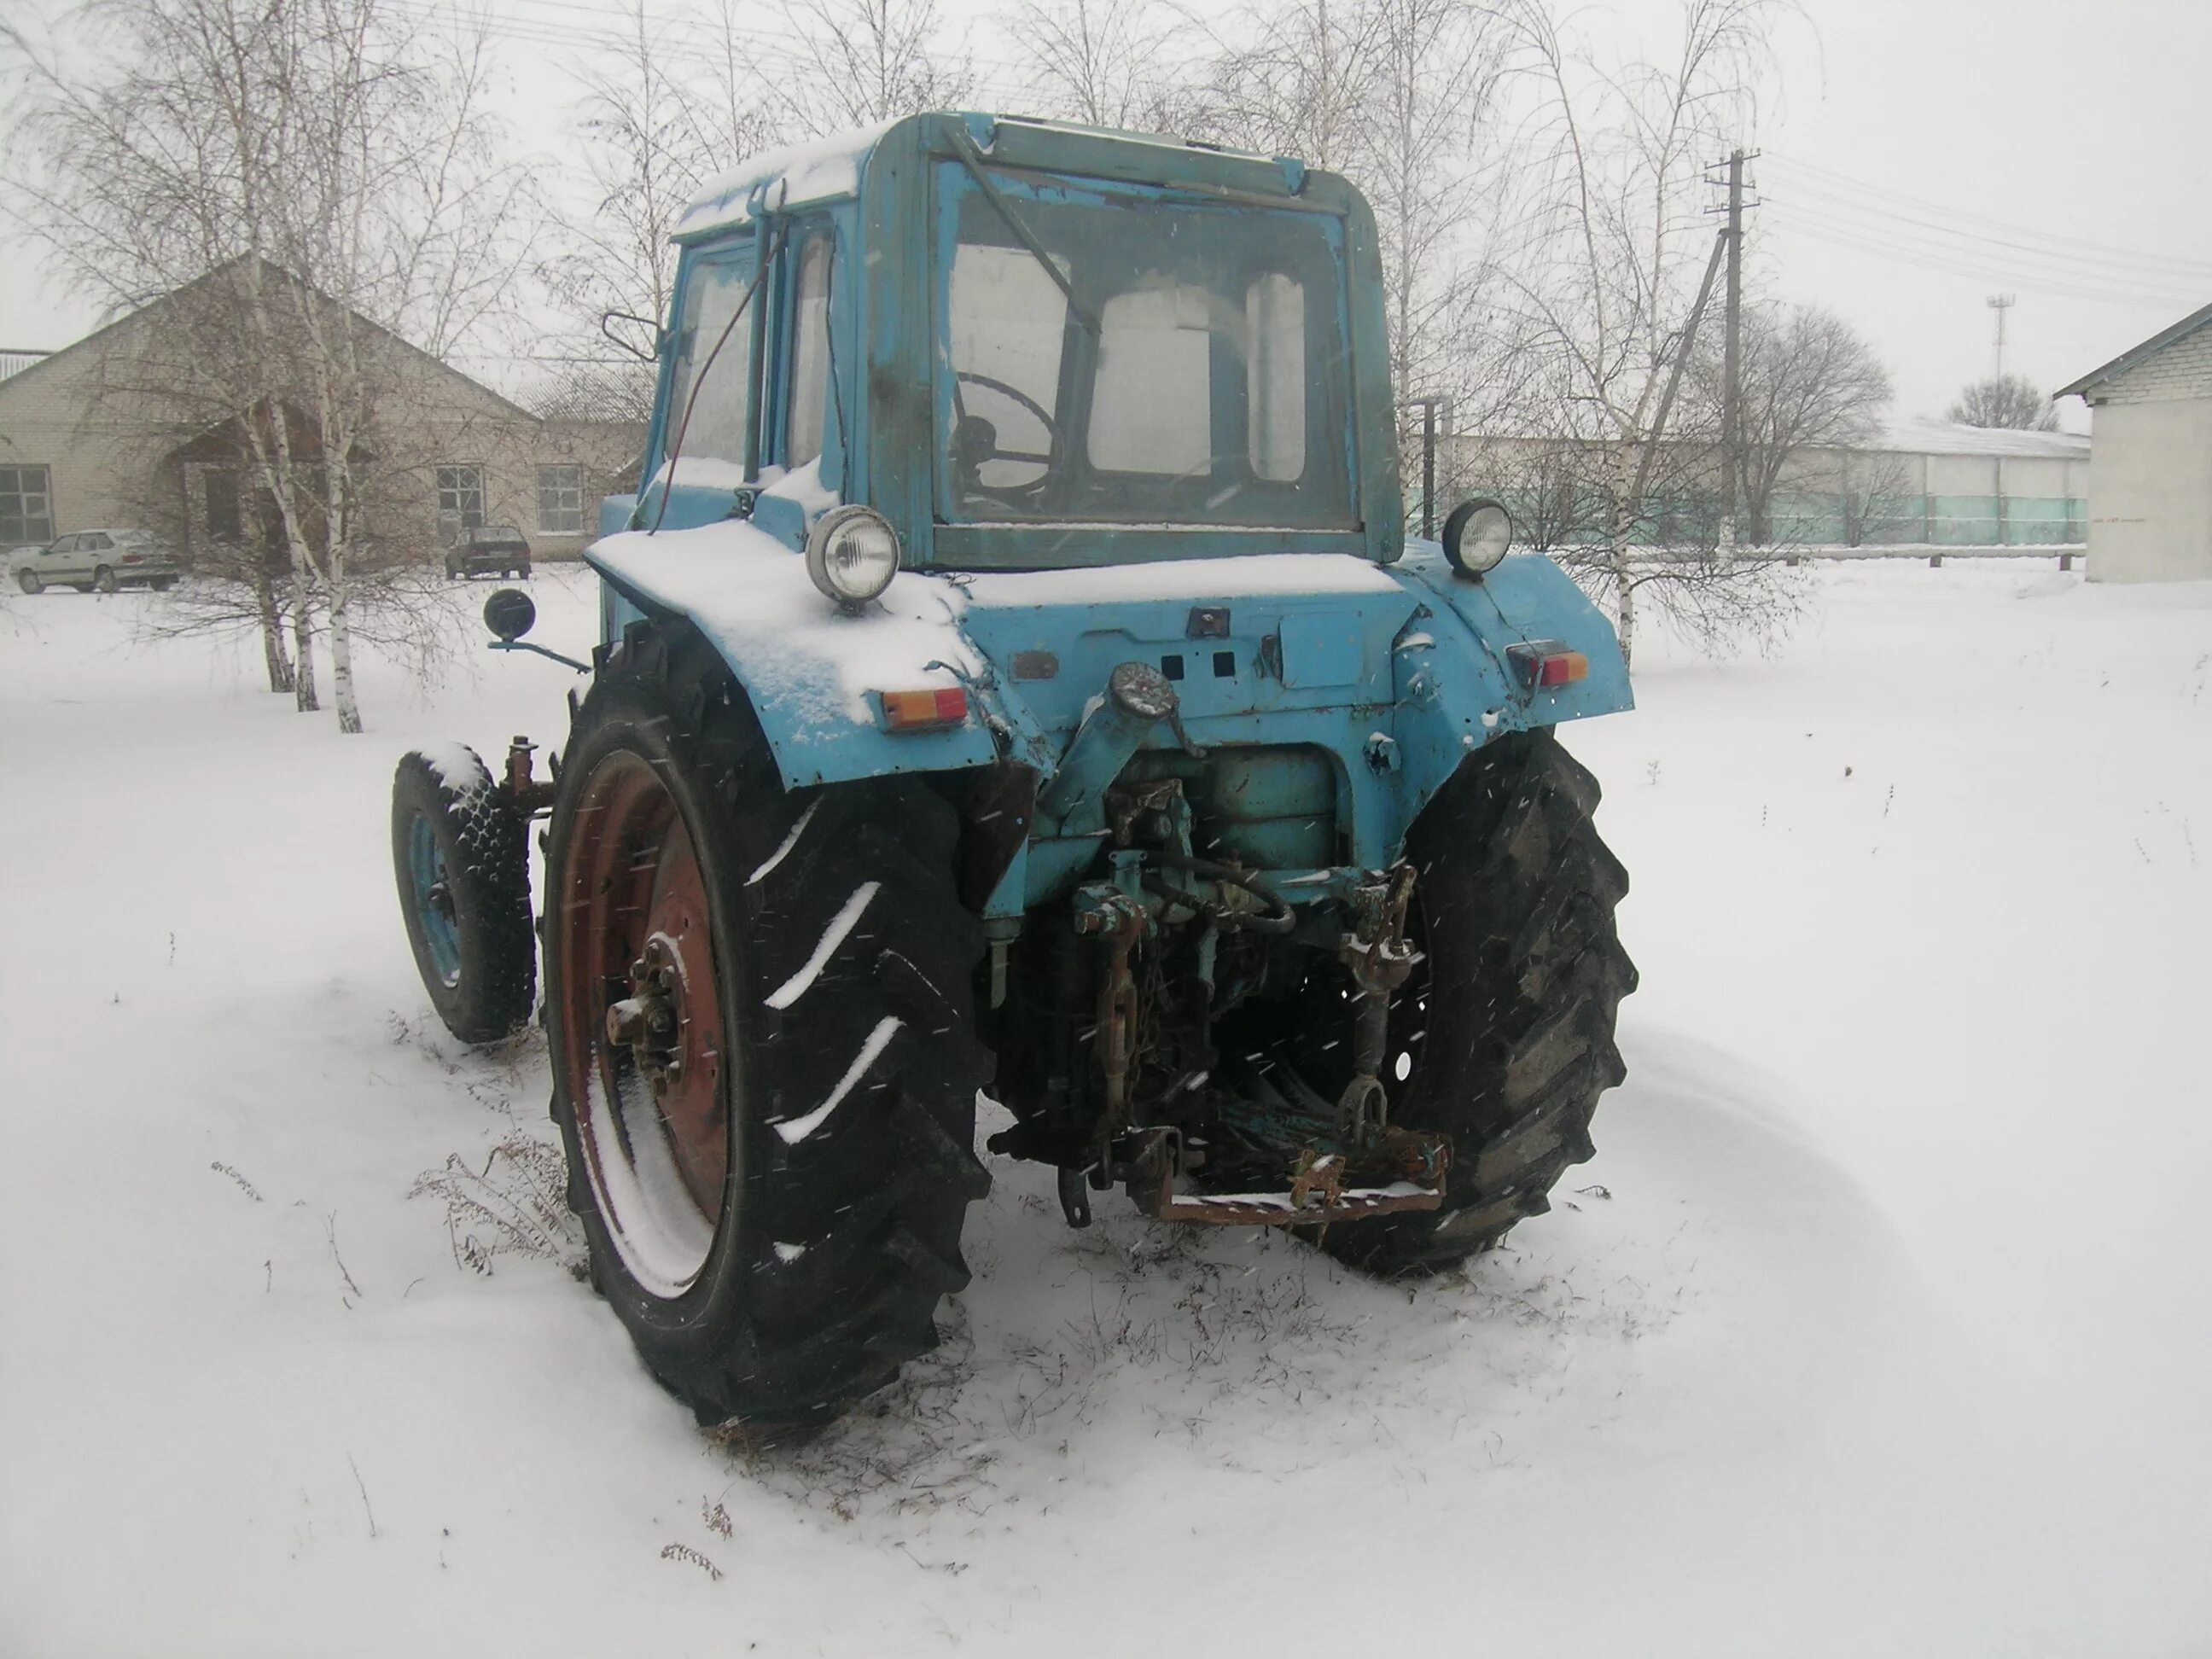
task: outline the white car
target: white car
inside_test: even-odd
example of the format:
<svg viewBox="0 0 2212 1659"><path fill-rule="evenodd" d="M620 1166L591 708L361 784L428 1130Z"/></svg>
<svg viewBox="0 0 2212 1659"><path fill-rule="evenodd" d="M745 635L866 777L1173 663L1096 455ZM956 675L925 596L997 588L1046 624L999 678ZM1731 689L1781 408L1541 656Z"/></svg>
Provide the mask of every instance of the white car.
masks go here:
<svg viewBox="0 0 2212 1659"><path fill-rule="evenodd" d="M70 532L44 546L23 550L9 556L9 571L23 592L34 595L52 586L70 586L79 591L112 592L125 586L145 586L158 592L167 590L182 573L173 556L146 529L101 528Z"/></svg>

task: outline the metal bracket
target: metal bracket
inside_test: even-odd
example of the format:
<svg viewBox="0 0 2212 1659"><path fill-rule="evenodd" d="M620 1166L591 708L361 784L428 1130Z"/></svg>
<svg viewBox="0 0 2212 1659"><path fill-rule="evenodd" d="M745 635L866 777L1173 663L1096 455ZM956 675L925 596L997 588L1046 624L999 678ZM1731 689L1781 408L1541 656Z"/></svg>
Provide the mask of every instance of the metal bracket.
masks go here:
<svg viewBox="0 0 2212 1659"><path fill-rule="evenodd" d="M536 653L570 667L579 673L588 674L592 672L590 665L536 644L519 640L510 641L495 641L489 642L487 648L495 651L522 651Z"/></svg>

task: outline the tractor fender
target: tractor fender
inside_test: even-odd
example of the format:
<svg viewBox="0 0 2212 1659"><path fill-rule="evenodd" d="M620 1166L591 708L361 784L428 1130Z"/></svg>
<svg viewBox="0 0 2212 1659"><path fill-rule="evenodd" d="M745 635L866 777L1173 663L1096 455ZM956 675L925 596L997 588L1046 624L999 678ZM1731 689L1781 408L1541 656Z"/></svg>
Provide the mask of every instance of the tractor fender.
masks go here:
<svg viewBox="0 0 2212 1659"><path fill-rule="evenodd" d="M1612 623L1565 572L1540 553L1511 554L1479 581L1457 575L1436 544L1410 540L1405 555L1389 570L1420 605L1394 643L1396 759L1401 823L1408 825L1470 753L1505 733L1626 710L1634 707L1627 666ZM1509 663L1510 647L1554 640L1587 659L1586 677L1551 689L1527 687Z"/></svg>
<svg viewBox="0 0 2212 1659"><path fill-rule="evenodd" d="M990 764L1000 752L975 692L988 678L988 666L959 629L957 591L940 578L902 571L878 602L856 615L842 611L813 586L800 554L761 528L734 520L681 530L625 532L601 538L583 556L605 580L603 637L619 641L628 623L642 618L686 617L716 649L750 699L787 789L902 773L949 771ZM956 726L892 734L881 725L878 694L887 690L945 690L970 686L969 717Z"/></svg>

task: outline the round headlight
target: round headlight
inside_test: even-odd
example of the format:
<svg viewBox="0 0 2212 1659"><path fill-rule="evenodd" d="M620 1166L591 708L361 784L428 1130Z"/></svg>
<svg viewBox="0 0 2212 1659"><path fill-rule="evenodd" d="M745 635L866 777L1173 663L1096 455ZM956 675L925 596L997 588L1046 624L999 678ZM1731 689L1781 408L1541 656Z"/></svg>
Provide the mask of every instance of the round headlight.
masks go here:
<svg viewBox="0 0 2212 1659"><path fill-rule="evenodd" d="M1463 503L1449 515L1443 528L1442 546L1448 561L1460 574L1476 580L1499 564L1511 545L1512 523L1507 510L1495 501L1480 500Z"/></svg>
<svg viewBox="0 0 2212 1659"><path fill-rule="evenodd" d="M899 542L892 525L880 514L865 505L849 504L834 508L817 520L808 536L805 556L809 574L818 589L842 608L855 611L875 599L886 588L899 568Z"/></svg>

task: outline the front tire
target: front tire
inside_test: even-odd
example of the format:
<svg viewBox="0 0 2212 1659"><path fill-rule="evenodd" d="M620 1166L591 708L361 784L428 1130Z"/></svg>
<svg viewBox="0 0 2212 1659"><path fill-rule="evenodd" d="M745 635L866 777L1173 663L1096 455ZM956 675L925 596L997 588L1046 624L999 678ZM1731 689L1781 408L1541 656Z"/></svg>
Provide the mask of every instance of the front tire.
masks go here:
<svg viewBox="0 0 2212 1659"><path fill-rule="evenodd" d="M425 990L444 1025L460 1042L474 1044L501 1040L528 1021L536 991L536 947L532 934L527 862L526 823L496 787L485 764L473 751L456 744L432 756L412 750L402 757L394 775L391 840L404 921Z"/></svg>
<svg viewBox="0 0 2212 1659"><path fill-rule="evenodd" d="M902 1363L934 1347L936 1303L969 1281L959 1240L966 1208L990 1183L973 1150L975 1098L989 1060L973 1033L972 977L982 949L980 927L956 896L957 816L925 781L887 778L787 793L750 708L712 649L691 630L637 624L598 676L567 746L548 847L547 1008L554 1067L554 1109L569 1162L569 1200L586 1230L593 1278L653 1374L706 1425L735 1418L762 1425L817 1424L894 1378Z"/></svg>
<svg viewBox="0 0 2212 1659"><path fill-rule="evenodd" d="M18 584L22 592L28 596L36 596L41 592L44 584L37 574L27 569L18 573Z"/></svg>

